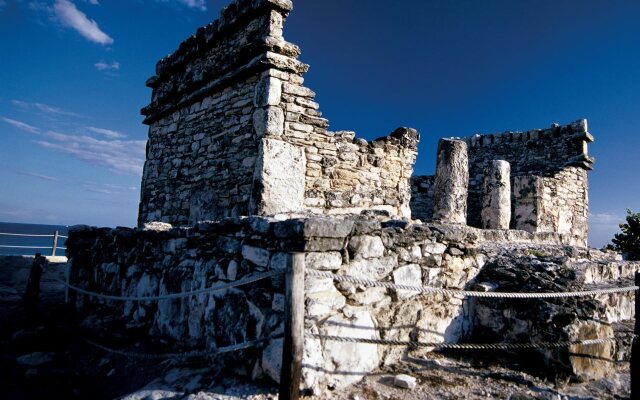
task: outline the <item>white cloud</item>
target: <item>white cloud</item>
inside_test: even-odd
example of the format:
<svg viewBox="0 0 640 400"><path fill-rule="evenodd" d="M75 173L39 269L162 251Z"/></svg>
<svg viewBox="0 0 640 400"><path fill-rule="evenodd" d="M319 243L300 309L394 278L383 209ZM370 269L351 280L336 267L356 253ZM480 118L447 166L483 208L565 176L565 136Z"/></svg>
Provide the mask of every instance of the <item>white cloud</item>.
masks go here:
<svg viewBox="0 0 640 400"><path fill-rule="evenodd" d="M180 0L180 2L191 8L196 8L202 10L206 10L206 1L204 0Z"/></svg>
<svg viewBox="0 0 640 400"><path fill-rule="evenodd" d="M120 69L120 63L116 61L114 61L110 63L102 61L101 61L94 64L95 68L99 70L100 71L107 71L111 70L116 71Z"/></svg>
<svg viewBox="0 0 640 400"><path fill-rule="evenodd" d="M27 176L35 177L44 180L51 181L55 181L59 180L55 177L50 176L34 172L23 170L17 170L16 172L19 174Z"/></svg>
<svg viewBox="0 0 640 400"><path fill-rule="evenodd" d="M8 118L4 117L0 117L0 119L18 129L31 133L36 134L40 132L40 130L36 127L23 122Z"/></svg>
<svg viewBox="0 0 640 400"><path fill-rule="evenodd" d="M624 222L625 218L614 214L604 212L606 213L589 213L589 245L595 247L600 248L609 243L610 243L615 233L620 233L619 224Z"/></svg>
<svg viewBox="0 0 640 400"><path fill-rule="evenodd" d="M126 186L115 184L104 183L100 183L92 181L86 181L81 183L86 191L91 192L112 195L120 195L133 192L139 189L136 187L130 186Z"/></svg>
<svg viewBox="0 0 640 400"><path fill-rule="evenodd" d="M35 102L35 103L26 102L13 99L12 104L24 110L34 110L39 111L46 114L57 115L69 116L80 117L80 115L75 113L66 111L56 107L51 106L46 104L40 103Z"/></svg>
<svg viewBox="0 0 640 400"><path fill-rule="evenodd" d="M103 45L111 44L114 42L112 38L100 29L98 25L94 20L90 19L82 12L76 8L75 4L68 0L56 0L53 7L54 12L59 21L64 25L72 28L88 40Z"/></svg>
<svg viewBox="0 0 640 400"><path fill-rule="evenodd" d="M69 135L51 131L47 131L44 135L49 139L34 141L39 145L45 148L71 155L77 158L95 165L106 167L112 171L118 173L137 175L141 174L145 156L145 147L146 141L136 140L122 141L124 140L101 140L86 136Z"/></svg>
<svg viewBox="0 0 640 400"><path fill-rule="evenodd" d="M88 0L89 3L93 5L99 5L99 1L97 0Z"/></svg>
<svg viewBox="0 0 640 400"><path fill-rule="evenodd" d="M88 130L98 134L102 135L107 138L112 139L119 139L124 138L127 136L125 134L117 131L101 128L91 127L87 127Z"/></svg>

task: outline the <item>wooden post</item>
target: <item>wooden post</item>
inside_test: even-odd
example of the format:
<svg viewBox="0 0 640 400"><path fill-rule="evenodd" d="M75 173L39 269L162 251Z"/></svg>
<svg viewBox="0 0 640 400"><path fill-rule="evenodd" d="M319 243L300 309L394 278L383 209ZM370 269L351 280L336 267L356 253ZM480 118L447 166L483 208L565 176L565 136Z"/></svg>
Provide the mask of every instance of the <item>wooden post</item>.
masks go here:
<svg viewBox="0 0 640 400"><path fill-rule="evenodd" d="M304 291L305 253L289 253L285 280L286 284L285 295L285 334L283 346L283 355L280 382L279 400L298 400L300 396L300 386L304 345Z"/></svg>
<svg viewBox="0 0 640 400"><path fill-rule="evenodd" d="M631 399L640 399L640 342L638 336L640 333L640 290L636 290L635 295L635 322L634 337L632 341L630 372L631 384ZM635 285L640 287L640 272L635 272Z"/></svg>
<svg viewBox="0 0 640 400"><path fill-rule="evenodd" d="M52 257L55 256L59 232L58 230L55 230L54 233L52 249L52 253L51 255Z"/></svg>

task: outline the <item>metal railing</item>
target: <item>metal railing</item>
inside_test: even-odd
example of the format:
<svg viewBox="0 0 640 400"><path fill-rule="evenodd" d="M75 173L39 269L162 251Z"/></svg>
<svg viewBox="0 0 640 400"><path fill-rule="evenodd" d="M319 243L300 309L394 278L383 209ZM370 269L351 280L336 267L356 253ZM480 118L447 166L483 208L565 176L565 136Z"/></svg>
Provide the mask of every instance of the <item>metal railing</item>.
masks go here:
<svg viewBox="0 0 640 400"><path fill-rule="evenodd" d="M21 245L0 245L0 248L30 249L51 249L51 256L56 256L56 250L66 250L66 247L58 246L58 240L61 238L65 239L69 236L60 235L58 230L54 230L53 234L32 234L12 233L0 232L0 236L19 237L36 237L43 238L48 237L52 238L52 246L43 246Z"/></svg>

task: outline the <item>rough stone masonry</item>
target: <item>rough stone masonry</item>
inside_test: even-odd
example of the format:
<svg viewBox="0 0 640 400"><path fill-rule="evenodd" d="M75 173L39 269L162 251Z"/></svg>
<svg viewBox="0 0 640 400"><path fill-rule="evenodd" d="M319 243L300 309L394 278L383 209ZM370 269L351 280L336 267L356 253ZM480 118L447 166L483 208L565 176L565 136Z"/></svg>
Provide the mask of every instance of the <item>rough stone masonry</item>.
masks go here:
<svg viewBox="0 0 640 400"><path fill-rule="evenodd" d="M546 129L440 140L435 176L412 176L420 135L415 129L403 128L369 142L348 131L330 132L310 89L303 85L307 65L299 61L300 49L282 38L283 24L292 8L291 0L235 0L221 12L219 19L200 29L160 62L147 84L153 91L151 103L142 110L150 130L142 182L138 229L76 227L69 232L70 279L76 286L101 293L147 296L201 289L217 283L232 282L252 274L282 268L287 252L304 252L306 267L382 282L466 290L549 291L578 290L585 284L622 285L640 265L622 261L618 255L587 249L587 173L594 161L587 153L587 143L593 141L585 120ZM511 342L579 340L612 335L616 323L633 318L632 294L608 295L577 301L530 300L515 304L506 300L497 302L341 283L308 275L305 279L306 332L368 339L415 340L426 342L460 341ZM259 284L191 298L153 302L106 303L100 306L138 331L179 346L213 349L283 332L283 281L271 278ZM412 349L367 343L347 343L306 337L302 387L315 391L349 385L377 368L400 361ZM624 345L611 344L533 353L537 369L587 380L599 376L624 355ZM237 356L232 354L212 365L232 365L235 374L279 380L282 340L275 340ZM80 294L72 300L79 308L91 314L100 303Z"/></svg>

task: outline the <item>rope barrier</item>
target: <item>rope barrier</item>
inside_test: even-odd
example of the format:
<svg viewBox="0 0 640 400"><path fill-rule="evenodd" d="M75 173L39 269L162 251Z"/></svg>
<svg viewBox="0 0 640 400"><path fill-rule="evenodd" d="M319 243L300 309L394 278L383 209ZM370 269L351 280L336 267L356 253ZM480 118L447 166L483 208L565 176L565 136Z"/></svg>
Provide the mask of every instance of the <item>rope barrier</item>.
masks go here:
<svg viewBox="0 0 640 400"><path fill-rule="evenodd" d="M0 247L5 248L19 248L38 249L42 249L46 248L49 249L53 247L51 246L20 246L4 245L0 245ZM60 248L62 247L58 247L56 248Z"/></svg>
<svg viewBox="0 0 640 400"><path fill-rule="evenodd" d="M616 338L607 338L589 339L574 341L544 342L534 343L485 343L485 344L434 342L400 341L398 340L375 339L337 336L306 333L305 336L309 338L356 343L376 344L393 346L418 347L430 347L446 349L471 350L511 350L534 349L542 349L566 347L573 345L590 345L599 344L616 341Z"/></svg>
<svg viewBox="0 0 640 400"><path fill-rule="evenodd" d="M284 334L279 334L273 335L263 338L232 345L210 350L194 350L181 353L168 353L158 354L135 352L131 352L112 348L95 342L88 339L77 333L75 333L82 341L103 351L131 358L148 359L158 360L156 359L179 358L184 359L209 356L211 355L227 353L229 352L243 350L247 348L254 347L264 342L284 337Z"/></svg>
<svg viewBox="0 0 640 400"><path fill-rule="evenodd" d="M151 296L121 296L102 294L89 291L67 283L60 279L53 279L56 281L63 284L70 289L82 294L94 297L108 300L129 301L152 301L182 298L232 288L249 284L284 273L284 270L274 270L249 277L241 280L187 292L173 293L163 295Z"/></svg>
<svg viewBox="0 0 640 400"><path fill-rule="evenodd" d="M388 282L382 282L345 275L337 275L329 272L310 269L306 272L311 276L330 278L337 282L347 282L360 285L372 287L381 287L398 290L405 290L431 294L439 294L463 296L469 297L498 298L532 299L545 298L559 298L574 297L629 292L640 289L638 286L633 286L587 290L583 291L557 292L536 293L516 292L483 292L449 289L432 287L405 285Z"/></svg>
<svg viewBox="0 0 640 400"><path fill-rule="evenodd" d="M0 232L0 235L12 236L31 237L54 237L54 235L48 234L26 234L8 233ZM58 235L58 237L62 237L67 238L67 236Z"/></svg>

